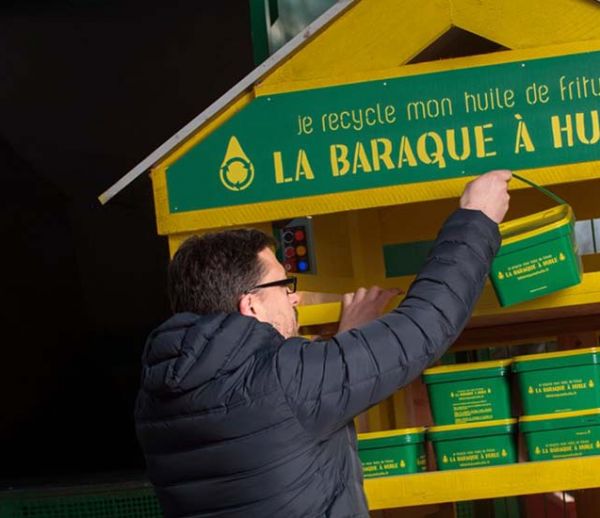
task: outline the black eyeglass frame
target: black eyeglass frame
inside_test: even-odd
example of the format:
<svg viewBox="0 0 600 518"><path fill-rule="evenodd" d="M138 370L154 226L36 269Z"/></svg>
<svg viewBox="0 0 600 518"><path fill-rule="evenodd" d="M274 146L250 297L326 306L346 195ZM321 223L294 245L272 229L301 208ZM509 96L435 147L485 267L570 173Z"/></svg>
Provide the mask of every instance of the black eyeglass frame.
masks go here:
<svg viewBox="0 0 600 518"><path fill-rule="evenodd" d="M296 292L297 284L297 277L293 276L290 276L283 279L262 284L257 285L251 288L244 291L243 294L247 294L258 289L273 287L282 286L286 286L288 294L292 294Z"/></svg>

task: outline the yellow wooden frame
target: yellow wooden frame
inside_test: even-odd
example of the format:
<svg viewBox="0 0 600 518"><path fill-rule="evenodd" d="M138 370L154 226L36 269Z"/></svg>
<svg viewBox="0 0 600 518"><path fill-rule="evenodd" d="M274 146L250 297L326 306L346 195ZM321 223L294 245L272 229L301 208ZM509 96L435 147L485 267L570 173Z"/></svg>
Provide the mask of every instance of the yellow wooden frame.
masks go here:
<svg viewBox="0 0 600 518"><path fill-rule="evenodd" d="M364 486L370 510L482 499L580 489L597 487L600 470L600 455L570 459L536 462L525 462L509 465L484 468L462 469L381 478L365 479Z"/></svg>
<svg viewBox="0 0 600 518"><path fill-rule="evenodd" d="M343 79L328 77L324 79L274 84L267 82L256 87L254 92L246 94L232 107L203 128L192 138L172 154L152 171L158 230L159 234L172 234L228 226L258 223L301 216L395 205L430 200L458 197L469 178L464 178L402 185L252 204L195 211L173 214L169 212L166 177L168 167L206 137L210 133L258 96L370 80L424 74L437 71L458 69L534 59L544 57L572 54L592 50L600 50L600 41L588 41L548 47L496 53L406 66L352 76L346 75ZM524 175L542 185L564 183L598 178L600 174L600 162L584 162L539 169L523 170ZM516 185L515 189L523 189L524 185Z"/></svg>
<svg viewBox="0 0 600 518"><path fill-rule="evenodd" d="M152 172L158 233L168 234L172 252L184 235L203 230L243 224L265 224L270 221L295 217L452 198L459 196L465 184L465 178L326 195L275 202L173 214L168 211L166 169L177 159L259 96L339 84L540 58L600 49L600 6L590 0L530 0L525 4L519 0L360 0L331 24L309 39L251 90L242 94L155 167ZM370 510L595 487L599 484L600 460L598 456L539 463L526 463L488 468L447 471L365 480ZM585 273L582 284L545 297L507 308L500 308L490 285L486 287L475 312L476 316L515 315L547 308L594 304L600 300L600 272ZM478 56L412 65L405 65L454 26L514 50ZM541 185L579 182L600 177L600 161L524 171L524 175ZM361 417L371 430L386 429L409 421L403 393L398 393ZM356 271L351 282L359 284L368 281L369 261L366 250L376 238L363 230L372 215L361 221L357 214L348 221L356 235L350 244ZM333 322L339 320L340 302L300 307L300 322L305 325ZM413 277L382 279L382 286L407 289ZM346 280L340 278L331 283L343 287ZM514 189L527 188L517 184Z"/></svg>
<svg viewBox="0 0 600 518"><path fill-rule="evenodd" d="M249 103L256 95L387 77L391 74L415 74L553 55L596 49L600 40L600 8L589 0L531 0L525 5L517 0L361 0L292 53L251 91L241 95L197 132L194 136L159 163L152 172L154 185L158 232L163 235L203 229L288 218L309 213L316 214L458 196L465 182L461 179L364 191L303 198L298 200L260 204L259 211L252 205L171 215L168 211L165 171L170 164ZM454 26L458 27L510 48L522 50L401 67ZM543 184L583 180L600 175L600 167L596 162L527 172L530 177Z"/></svg>

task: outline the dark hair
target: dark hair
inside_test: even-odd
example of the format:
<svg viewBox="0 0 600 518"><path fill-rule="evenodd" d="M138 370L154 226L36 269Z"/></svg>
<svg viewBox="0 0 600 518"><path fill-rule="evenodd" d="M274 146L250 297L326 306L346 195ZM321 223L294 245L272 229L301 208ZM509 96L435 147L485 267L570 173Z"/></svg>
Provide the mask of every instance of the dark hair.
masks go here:
<svg viewBox="0 0 600 518"><path fill-rule="evenodd" d="M168 267L168 293L173 313L186 312L201 314L220 312L237 312L239 299L243 292L258 283L263 273L263 267L257 255L264 249L275 245L274 239L261 231L250 229L239 229L206 234L202 236L193 236L185 240L175 254Z"/></svg>

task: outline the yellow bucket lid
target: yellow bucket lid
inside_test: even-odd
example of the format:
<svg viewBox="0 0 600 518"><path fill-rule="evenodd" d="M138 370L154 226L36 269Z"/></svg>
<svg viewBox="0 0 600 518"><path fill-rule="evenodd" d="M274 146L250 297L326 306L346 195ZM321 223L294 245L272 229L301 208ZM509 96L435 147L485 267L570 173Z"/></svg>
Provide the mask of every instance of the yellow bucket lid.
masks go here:
<svg viewBox="0 0 600 518"><path fill-rule="evenodd" d="M445 365L435 367L427 369L423 372L423 375L433 375L468 371L508 367L513 361L512 359L505 359L503 360L498 360L479 362Z"/></svg>
<svg viewBox="0 0 600 518"><path fill-rule="evenodd" d="M404 435L424 433L425 431L425 427L416 427L412 428L400 429L363 433L358 433L358 440L364 440L377 439Z"/></svg>
<svg viewBox="0 0 600 518"><path fill-rule="evenodd" d="M484 421L461 424L444 425L438 426L429 427L428 431L433 433L440 432L444 432L455 431L498 426L511 425L516 424L517 420L516 418L512 418L508 419L504 419L488 421Z"/></svg>
<svg viewBox="0 0 600 518"><path fill-rule="evenodd" d="M531 422L542 421L552 419L564 419L574 417L580 417L600 414L600 408L589 409L576 411L564 412L547 414L531 415L525 415L520 417L518 422Z"/></svg>
<svg viewBox="0 0 600 518"><path fill-rule="evenodd" d="M543 360L567 357L581 355L600 353L600 348L594 347L591 348L577 349L553 352L551 353L542 353L525 355L517 356L513 358L514 362L533 361L539 360Z"/></svg>
<svg viewBox="0 0 600 518"><path fill-rule="evenodd" d="M499 229L502 237L502 245L506 245L540 235L541 234L561 227L565 225L570 224L574 221L574 213L570 206L565 204L540 212L530 215L505 222L499 225Z"/></svg>

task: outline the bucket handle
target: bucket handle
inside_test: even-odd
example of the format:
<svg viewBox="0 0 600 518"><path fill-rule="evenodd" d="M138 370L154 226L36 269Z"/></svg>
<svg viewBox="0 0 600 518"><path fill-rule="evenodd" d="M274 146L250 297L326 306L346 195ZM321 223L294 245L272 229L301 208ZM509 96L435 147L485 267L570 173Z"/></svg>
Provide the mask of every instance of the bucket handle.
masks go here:
<svg viewBox="0 0 600 518"><path fill-rule="evenodd" d="M512 173L513 178L515 178L533 187L539 191L546 195L558 203L562 205L568 205L568 203L557 195L553 193L549 190L539 185L534 182L519 175L515 173Z"/></svg>

